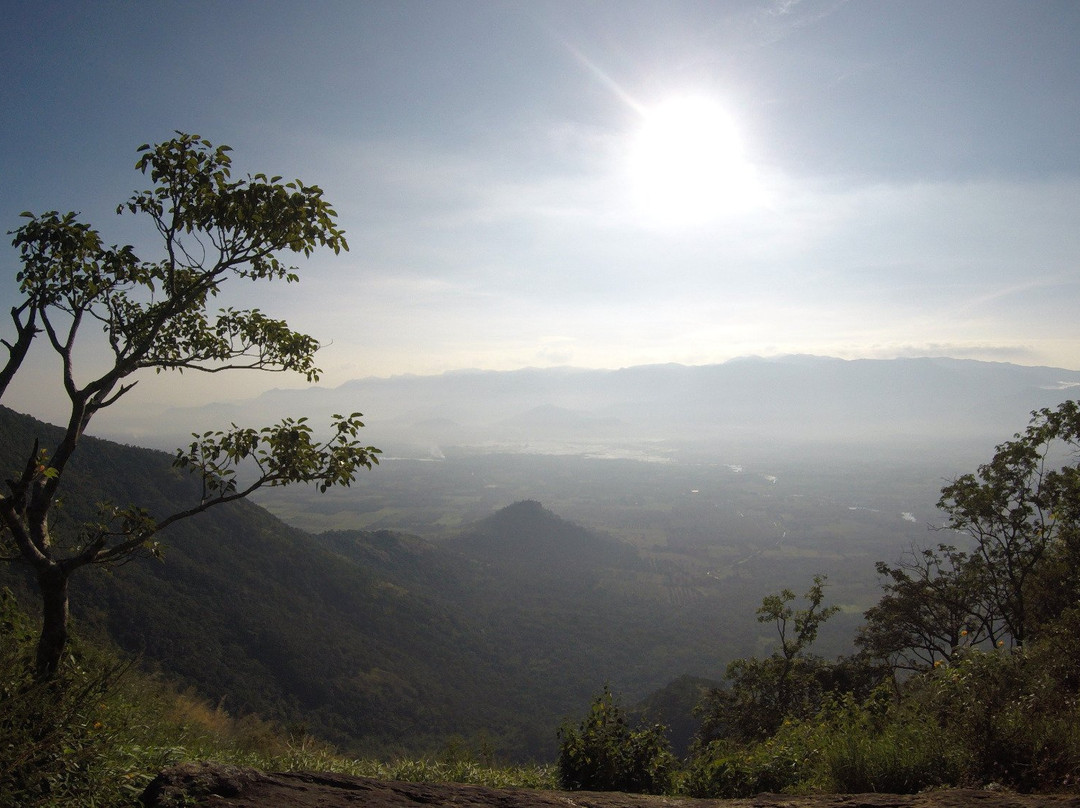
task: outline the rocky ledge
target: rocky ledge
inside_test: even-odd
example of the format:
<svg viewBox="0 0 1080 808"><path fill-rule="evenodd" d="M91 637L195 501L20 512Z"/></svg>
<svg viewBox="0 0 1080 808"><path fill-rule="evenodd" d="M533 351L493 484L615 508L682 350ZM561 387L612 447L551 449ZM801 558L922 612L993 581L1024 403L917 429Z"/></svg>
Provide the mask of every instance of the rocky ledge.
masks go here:
<svg viewBox="0 0 1080 808"><path fill-rule="evenodd" d="M1033 795L997 790L942 790L913 795L859 794L797 796L764 793L747 799L717 800L660 797L614 793L544 791L521 789L500 789L454 784L424 784L382 781L370 778L315 772L268 773L217 764L191 763L164 770L145 791L141 799L146 808L192 808L196 806L239 808L428 808L435 806L514 808L1040 808L1080 808L1080 796L1071 794Z"/></svg>

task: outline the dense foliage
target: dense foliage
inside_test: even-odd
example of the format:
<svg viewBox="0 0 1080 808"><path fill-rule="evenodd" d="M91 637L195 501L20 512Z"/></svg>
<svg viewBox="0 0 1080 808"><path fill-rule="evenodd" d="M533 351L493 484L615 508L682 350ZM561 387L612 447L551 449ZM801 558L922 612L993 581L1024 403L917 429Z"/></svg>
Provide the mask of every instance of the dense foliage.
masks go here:
<svg viewBox="0 0 1080 808"><path fill-rule="evenodd" d="M868 613L858 638L861 654L831 663L808 654L819 627L835 610L823 605L823 579L816 578L799 610L789 589L763 599L758 620L776 624L780 648L770 658L737 660L727 668L728 686L711 690L698 708L703 724L677 781L682 792L699 797L741 797L764 791L913 791L940 786L981 786L992 782L1023 790L1062 790L1080 785L1080 655L1076 641L1080 628L1080 460L1080 404L1068 402L1036 413L1026 431L998 447L992 461L944 487L939 505L947 516L946 529L968 535L972 545L965 550L943 543L933 548L916 548L895 566L879 564L885 596ZM564 743L560 766L576 747Z"/></svg>
<svg viewBox="0 0 1080 808"><path fill-rule="evenodd" d="M800 666L781 630L782 650L769 661L745 660L730 666L728 689L710 694L702 707L706 714L699 746L687 769L685 789L700 796L735 796L759 790L802 789L909 791L941 785L978 785L995 782L1022 789L1060 789L1076 786L1080 772L1080 659L1075 643L1080 624L1080 507L1080 469L1075 451L1080 445L1080 404L1069 402L1035 413L1028 429L998 447L992 461L944 487L939 505L947 516L946 529L968 535L971 547L962 549L943 543L933 548L916 548L896 565L879 564L885 596L868 613L858 638L863 653L846 664L855 677L821 677L820 670L834 667L818 661ZM777 598L766 598L762 613L777 613ZM819 587L807 596L812 608L820 602Z"/></svg>
<svg viewBox="0 0 1080 808"><path fill-rule="evenodd" d="M599 791L609 790L639 793L660 794L670 789L677 762L670 750L663 725L630 727L625 712L607 686L602 693L593 700L589 713L577 727L567 722L559 729L559 779L563 788Z"/></svg>

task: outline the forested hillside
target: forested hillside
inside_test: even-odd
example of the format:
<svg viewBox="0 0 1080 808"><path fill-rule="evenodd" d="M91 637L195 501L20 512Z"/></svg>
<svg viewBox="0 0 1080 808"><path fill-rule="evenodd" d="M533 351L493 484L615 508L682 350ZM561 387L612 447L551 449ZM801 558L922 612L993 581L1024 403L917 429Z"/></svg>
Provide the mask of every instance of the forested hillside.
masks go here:
<svg viewBox="0 0 1080 808"><path fill-rule="evenodd" d="M1076 467L1047 467L1080 439L1080 414L1072 403L1038 414L1024 433L1001 446L990 462L944 486L940 506L952 545L913 547L907 555L876 565L884 596L866 611L833 599L849 582L833 587L811 567L827 560L821 546L801 540L758 560L814 580L804 597L733 564L725 570L668 545L631 544L560 518L535 500L521 500L436 541L387 530L304 533L245 501L200 515L162 534L165 555L82 576L72 594L78 632L107 637L142 662L237 714L253 712L332 741L344 750L383 758L446 749L453 737L505 759L551 760L559 752L560 777L568 787L680 791L701 796L733 796L786 788L898 790L1001 780L1021 788L1068 786L1076 771L1075 710L1076 655L1067 652L1077 616ZM168 510L199 495L198 487L162 453L90 440L73 468L57 535L62 538L100 498ZM1 462L18 463L20 448L54 428L5 409L0 414ZM818 639L822 626L849 628L855 620L864 627L848 636L860 653L834 658ZM631 730L617 699L633 702L652 693L636 710L650 728ZM599 770L592 750L617 755L615 781ZM774 482L755 490L763 507L777 507ZM5 580L26 594L16 567L7 567ZM637 755L651 773L642 780L629 755ZM592 701L591 709L576 731L571 720ZM665 750L671 740L685 757L681 764ZM671 726L671 736L651 724L658 717Z"/></svg>
<svg viewBox="0 0 1080 808"><path fill-rule="evenodd" d="M476 722L497 721L500 716L486 715L492 672L479 669L461 682L444 676L447 670L471 668L470 659L483 656L476 633L421 590L406 595L359 564L340 557L311 536L287 526L252 504L239 502L174 526L159 538L165 547L163 560L143 557L115 570L95 570L73 582L72 603L78 632L105 632L123 648L235 711L254 711L301 725L347 746L410 746L431 742L461 726L461 715L472 713ZM90 439L72 469L72 486L66 493L66 516L56 530L75 524L88 505L103 499L141 504L154 513L198 497L197 482L172 467L169 455ZM8 469L18 462L18 450L49 430L33 420L4 410L1 418L3 463ZM17 576L18 567L6 567L9 581Z"/></svg>
<svg viewBox="0 0 1080 808"><path fill-rule="evenodd" d="M93 570L73 581L72 604L77 632L106 634L122 648L234 712L251 711L308 729L348 749L380 754L440 748L450 736L484 737L499 753L513 758L552 758L558 722L579 710L602 683L609 680L625 692L645 694L686 670L722 669L721 654L749 648L753 638L732 636L730 625L716 619L715 588L617 541L562 520L532 501L506 508L441 544L395 532L334 532L317 537L288 526L251 503L237 502L178 524L160 536L164 558L139 558L119 568ZM73 528L95 502L136 503L158 514L199 496L198 486L163 453L89 439L73 465L58 534ZM7 409L0 411L0 462L11 469L36 435L48 439L53 428ZM5 580L26 595L17 565L4 567Z"/></svg>

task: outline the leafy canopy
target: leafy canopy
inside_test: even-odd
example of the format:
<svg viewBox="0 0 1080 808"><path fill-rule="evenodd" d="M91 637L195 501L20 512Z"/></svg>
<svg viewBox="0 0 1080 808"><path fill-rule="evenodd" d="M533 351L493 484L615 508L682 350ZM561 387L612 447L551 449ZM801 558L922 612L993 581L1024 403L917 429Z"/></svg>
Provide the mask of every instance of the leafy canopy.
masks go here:
<svg viewBox="0 0 1080 808"><path fill-rule="evenodd" d="M211 306L227 279L296 282L299 275L279 255L287 252L309 256L319 246L338 252L349 249L335 212L317 186L259 174L233 180L228 146L216 146L196 135L180 133L160 145L140 147L136 167L153 185L117 207L117 213L148 217L160 239L161 254L151 261L139 257L132 246L107 246L100 234L72 213L22 214L28 220L11 234L22 264L16 277L23 300L10 311L16 339L2 342L9 354L0 374L0 398L20 368L31 344L41 333L61 361L61 383L71 410L63 436L54 450L28 446L23 473L8 481L9 494L0 498L0 518L9 555L31 566L37 575L45 606L44 642L54 628L53 647L38 664L54 668L66 637L66 578L79 567L119 561L142 549L153 549L149 538L173 522L251 493L261 486L313 482L321 489L352 483L358 470L377 463L378 449L359 444L360 413L333 416L329 438L318 438L304 419L287 419L271 427L231 429L198 435L188 449L178 451L174 462L202 477L202 498L172 514L152 515L137 506L101 505L97 519L62 537L53 535L49 518L60 493L66 469L92 417L134 389L139 371L189 370L212 373L241 369L298 373L315 382L320 372L314 361L319 341L256 309ZM83 376L80 361L96 332L103 335L107 361L95 360ZM242 466L253 470L253 478L239 487L236 472Z"/></svg>

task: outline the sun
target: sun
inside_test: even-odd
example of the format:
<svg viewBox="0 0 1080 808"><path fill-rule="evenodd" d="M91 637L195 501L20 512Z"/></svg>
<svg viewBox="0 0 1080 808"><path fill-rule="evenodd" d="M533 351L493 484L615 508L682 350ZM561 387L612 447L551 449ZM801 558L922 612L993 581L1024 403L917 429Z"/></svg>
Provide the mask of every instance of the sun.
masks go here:
<svg viewBox="0 0 1080 808"><path fill-rule="evenodd" d="M703 223L724 214L748 209L759 202L760 192L753 167L747 160L739 132L732 118L719 103L706 97L684 96L669 99L651 108L641 110L641 125L633 136L629 152L629 172L638 208L648 220L661 224L683 225Z"/></svg>

